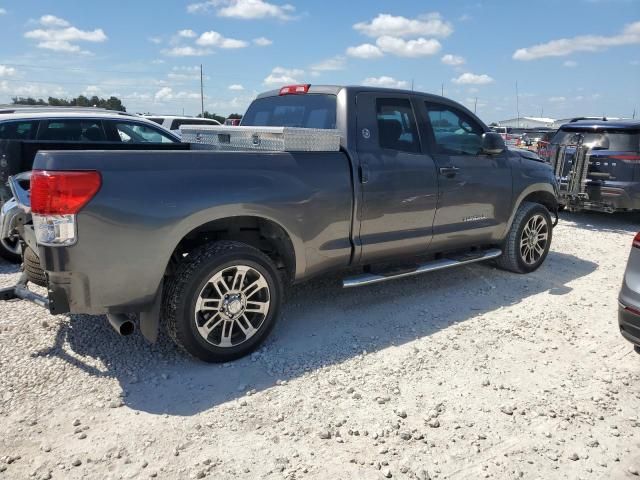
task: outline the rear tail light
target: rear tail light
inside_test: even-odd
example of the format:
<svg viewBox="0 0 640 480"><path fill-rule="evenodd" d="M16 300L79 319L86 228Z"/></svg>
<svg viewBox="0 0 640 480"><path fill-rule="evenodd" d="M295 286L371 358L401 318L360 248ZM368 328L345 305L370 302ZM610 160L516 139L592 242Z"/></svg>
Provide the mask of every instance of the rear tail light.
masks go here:
<svg viewBox="0 0 640 480"><path fill-rule="evenodd" d="M633 247L638 248L640 248L640 231L635 237L633 241Z"/></svg>
<svg viewBox="0 0 640 480"><path fill-rule="evenodd" d="M300 94L306 94L310 88L310 84L301 84L299 85L295 85L285 86L280 89L279 95Z"/></svg>
<svg viewBox="0 0 640 480"><path fill-rule="evenodd" d="M73 245L76 241L76 214L93 198L100 188L101 184L101 177L98 171L56 171L34 170L31 177L31 207L37 242L42 245L55 246Z"/></svg>

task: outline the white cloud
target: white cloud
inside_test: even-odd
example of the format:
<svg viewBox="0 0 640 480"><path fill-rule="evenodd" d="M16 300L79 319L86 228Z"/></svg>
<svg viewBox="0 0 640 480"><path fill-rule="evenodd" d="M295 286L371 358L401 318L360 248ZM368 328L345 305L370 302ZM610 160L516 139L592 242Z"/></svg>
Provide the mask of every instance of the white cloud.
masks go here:
<svg viewBox="0 0 640 480"><path fill-rule="evenodd" d="M173 67L171 72L168 73L167 76L170 80L196 80L200 78L200 68L197 66L183 66L179 67Z"/></svg>
<svg viewBox="0 0 640 480"><path fill-rule="evenodd" d="M264 80L264 84L269 85L276 85L297 84L301 82L297 79L304 75L304 71L299 69L288 69L281 67L275 67L272 71Z"/></svg>
<svg viewBox="0 0 640 480"><path fill-rule="evenodd" d="M234 91L240 91L244 90L244 87L240 84L231 84L233 85L229 85L228 89Z"/></svg>
<svg viewBox="0 0 640 480"><path fill-rule="evenodd" d="M610 47L635 44L640 44L640 20L625 26L621 33L612 36L586 35L560 39L516 50L513 55L513 59L526 61L553 56L565 56L577 52L592 52L604 50Z"/></svg>
<svg viewBox="0 0 640 480"><path fill-rule="evenodd" d="M452 66L459 66L464 64L465 63L465 59L461 56L450 54L445 54L441 59L442 63Z"/></svg>
<svg viewBox="0 0 640 480"><path fill-rule="evenodd" d="M49 96L60 97L66 97L70 95L64 88L59 85L53 84L22 84L18 85L5 81L0 81L0 92L13 96L28 96L38 98L45 98Z"/></svg>
<svg viewBox="0 0 640 480"><path fill-rule="evenodd" d="M101 91L99 87L95 85L88 85L84 91L83 94L87 96L99 95Z"/></svg>
<svg viewBox="0 0 640 480"><path fill-rule="evenodd" d="M263 47L271 45L273 42L269 39L265 37L259 37L252 40L255 45Z"/></svg>
<svg viewBox="0 0 640 480"><path fill-rule="evenodd" d="M155 44L159 44L162 43L162 38L158 37L148 37L148 41Z"/></svg>
<svg viewBox="0 0 640 480"><path fill-rule="evenodd" d="M163 87L155 93L153 98L155 102L164 102L176 99L181 100L187 99L194 100L200 98L200 94L195 92L179 91L181 92L174 93L170 87Z"/></svg>
<svg viewBox="0 0 640 480"><path fill-rule="evenodd" d="M7 14L7 10L3 8L0 8L0 15L4 15Z"/></svg>
<svg viewBox="0 0 640 480"><path fill-rule="evenodd" d="M346 61L345 57L339 55L334 57L324 60L315 64L310 67L313 71L317 72L328 71L334 71L343 70L346 65Z"/></svg>
<svg viewBox="0 0 640 480"><path fill-rule="evenodd" d="M45 29L37 29L25 32L24 36L26 38L38 41L37 46L39 48L62 52L77 53L90 53L81 49L77 42L89 42L98 43L106 41L107 37L102 29L96 29L91 31L78 29L65 20L51 15L43 15L39 21Z"/></svg>
<svg viewBox="0 0 640 480"><path fill-rule="evenodd" d="M357 46L347 48L346 54L352 57L360 58L365 59L380 58L384 55L380 49L375 45L367 43Z"/></svg>
<svg viewBox="0 0 640 480"><path fill-rule="evenodd" d="M469 84L478 85L482 85L491 83L495 80L489 76L485 74L480 74L480 75L466 72L460 75L460 76L451 80L457 84L467 85Z"/></svg>
<svg viewBox="0 0 640 480"><path fill-rule="evenodd" d="M6 77L15 75L16 71L16 69L12 67L5 66L0 64L0 77Z"/></svg>
<svg viewBox="0 0 640 480"><path fill-rule="evenodd" d="M568 68L572 68L577 66L578 64L578 62L572 60L568 60L564 62L563 61L563 66Z"/></svg>
<svg viewBox="0 0 640 480"><path fill-rule="evenodd" d="M435 39L430 39L420 38L413 40L405 40L401 38L389 36L383 36L377 39L376 44L382 52L404 57L416 57L434 55L441 49L441 45L439 41Z"/></svg>
<svg viewBox="0 0 640 480"><path fill-rule="evenodd" d="M248 42L241 40L234 39L228 38L223 37L220 33L213 31L204 32L196 41L196 44L203 46L208 46L221 48L226 49L244 48L248 46Z"/></svg>
<svg viewBox="0 0 640 480"><path fill-rule="evenodd" d="M194 38L197 36L196 32L191 29L184 29L177 32L178 36L184 38Z"/></svg>
<svg viewBox="0 0 640 480"><path fill-rule="evenodd" d="M180 47L176 47L169 49L162 50L162 54L169 56L183 57L184 56L202 56L212 54L211 50L205 49L195 48L191 46L184 46Z"/></svg>
<svg viewBox="0 0 640 480"><path fill-rule="evenodd" d="M556 103L561 103L566 101L566 97L562 96L555 96L549 98L549 102Z"/></svg>
<svg viewBox="0 0 640 480"><path fill-rule="evenodd" d="M42 26L49 27L67 27L71 25L68 21L53 15L45 15L39 18L39 22Z"/></svg>
<svg viewBox="0 0 640 480"><path fill-rule="evenodd" d="M436 13L432 13L412 19L400 16L395 16L388 14L380 14L368 23L364 22L357 23L352 27L361 33L371 37L389 36L398 37L413 37L420 36L447 37L454 31L450 23L443 20L440 14Z"/></svg>
<svg viewBox="0 0 640 480"><path fill-rule="evenodd" d="M382 76L378 77L369 77L362 81L363 85L378 87L395 88L406 89L409 85L407 81L396 80L395 78L388 76Z"/></svg>
<svg viewBox="0 0 640 480"><path fill-rule="evenodd" d="M208 11L215 8L218 16L225 17L244 19L276 18L282 20L291 20L295 7L289 4L278 5L262 0L209 0L204 2L194 3L187 6L188 13L200 13Z"/></svg>

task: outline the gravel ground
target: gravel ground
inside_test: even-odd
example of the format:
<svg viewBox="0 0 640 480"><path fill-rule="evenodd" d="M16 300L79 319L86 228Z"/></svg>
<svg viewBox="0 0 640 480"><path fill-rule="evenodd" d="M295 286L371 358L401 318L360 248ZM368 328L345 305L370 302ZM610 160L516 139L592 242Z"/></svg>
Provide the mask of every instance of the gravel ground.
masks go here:
<svg viewBox="0 0 640 480"><path fill-rule="evenodd" d="M119 338L102 317L51 315L26 302L0 302L0 478L173 478L360 479L582 478L589 479L636 478L640 469L640 358L619 334L616 322L617 294L633 233L640 227L640 216L565 215L554 232L553 248L545 265L532 275L521 276L496 270L489 265L476 265L354 290L341 290L336 276L293 288L279 324L265 346L251 357L227 365L205 365L182 355L165 339L148 346L139 335ZM1 263L0 286L9 285L17 279L16 267Z"/></svg>

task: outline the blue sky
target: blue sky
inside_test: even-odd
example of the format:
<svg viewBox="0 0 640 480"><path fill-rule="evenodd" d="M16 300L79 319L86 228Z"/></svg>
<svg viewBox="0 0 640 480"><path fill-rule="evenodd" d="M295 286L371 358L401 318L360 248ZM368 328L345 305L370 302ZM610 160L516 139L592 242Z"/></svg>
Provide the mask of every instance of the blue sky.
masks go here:
<svg viewBox="0 0 640 480"><path fill-rule="evenodd" d="M223 114L243 111L256 93L290 83L370 84L402 87L436 93L440 91L474 109L486 122L516 117L516 80L518 84L520 115L562 118L577 115L631 116L634 110L640 116L640 0L594 0L517 2L502 0L476 2L379 0L358 1L244 0L135 0L110 2L61 0L0 1L0 103L8 102L13 95L34 96L118 95L130 111L197 114L200 110L199 65L203 63L205 78L205 109Z"/></svg>

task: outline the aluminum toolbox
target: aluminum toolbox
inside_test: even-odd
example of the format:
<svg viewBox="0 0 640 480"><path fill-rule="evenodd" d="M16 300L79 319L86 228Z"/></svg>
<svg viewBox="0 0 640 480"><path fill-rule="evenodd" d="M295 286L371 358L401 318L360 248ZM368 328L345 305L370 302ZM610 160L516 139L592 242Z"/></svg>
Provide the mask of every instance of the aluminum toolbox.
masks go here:
<svg viewBox="0 0 640 480"><path fill-rule="evenodd" d="M217 150L227 150L292 151L338 151L340 147L340 134L338 130L332 129L299 128L289 127L226 126L182 125L180 129L183 142L204 145L208 145Z"/></svg>

